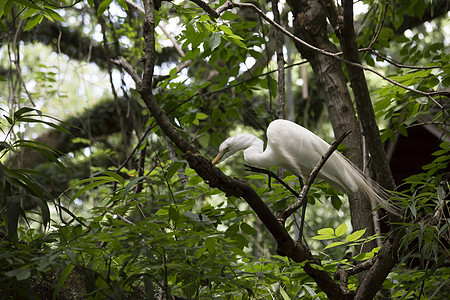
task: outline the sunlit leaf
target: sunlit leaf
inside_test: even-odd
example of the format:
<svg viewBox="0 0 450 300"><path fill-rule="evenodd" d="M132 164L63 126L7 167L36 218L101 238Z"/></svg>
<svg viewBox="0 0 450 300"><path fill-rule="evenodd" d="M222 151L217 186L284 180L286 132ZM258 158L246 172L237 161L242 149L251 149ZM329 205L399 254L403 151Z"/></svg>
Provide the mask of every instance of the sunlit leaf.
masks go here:
<svg viewBox="0 0 450 300"><path fill-rule="evenodd" d="M321 228L323 229L319 229L318 232L319 235L330 235L334 236L335 233L333 228Z"/></svg>
<svg viewBox="0 0 450 300"><path fill-rule="evenodd" d="M280 293L283 299L286 300L291 300L291 299L284 289L282 288L280 288Z"/></svg>
<svg viewBox="0 0 450 300"><path fill-rule="evenodd" d="M337 237L342 236L346 232L348 228L346 224L344 223L342 224L336 228L335 233L335 234Z"/></svg>
<svg viewBox="0 0 450 300"><path fill-rule="evenodd" d="M356 231L347 236L346 239L347 242L352 242L357 240L365 234L366 228L364 228L364 229Z"/></svg>
<svg viewBox="0 0 450 300"><path fill-rule="evenodd" d="M346 243L342 242L338 241L339 242L334 242L326 246L324 249L328 249L331 248L345 244Z"/></svg>

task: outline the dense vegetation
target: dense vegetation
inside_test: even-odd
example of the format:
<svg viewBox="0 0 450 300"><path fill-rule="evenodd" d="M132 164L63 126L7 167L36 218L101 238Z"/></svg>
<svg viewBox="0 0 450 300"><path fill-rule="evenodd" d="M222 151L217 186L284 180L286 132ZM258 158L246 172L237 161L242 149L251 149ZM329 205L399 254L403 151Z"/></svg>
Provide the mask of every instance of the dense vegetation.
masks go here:
<svg viewBox="0 0 450 300"><path fill-rule="evenodd" d="M450 78L449 1L333 1L303 0L243 2L231 1L87 0L8 0L0 2L0 97L1 101L0 196L0 290L2 299L211 299L369 299L374 297L393 299L444 299L450 297L449 240L449 112ZM296 214L279 223L279 216L297 199L290 191L266 175L247 171L240 154L216 168L210 163L222 141L230 135L247 131L264 138L264 129L274 118L292 119L330 142L348 131L352 132L337 149L393 194L390 200L402 208L401 218L379 208L374 215L369 201L359 194L344 195L317 179L307 193L308 207L304 241L297 241L300 218ZM400 168L394 165L404 158L393 154L404 141L411 141L415 129L426 129L413 148L406 152L416 154ZM295 190L301 191L297 178L285 170L272 169Z"/></svg>

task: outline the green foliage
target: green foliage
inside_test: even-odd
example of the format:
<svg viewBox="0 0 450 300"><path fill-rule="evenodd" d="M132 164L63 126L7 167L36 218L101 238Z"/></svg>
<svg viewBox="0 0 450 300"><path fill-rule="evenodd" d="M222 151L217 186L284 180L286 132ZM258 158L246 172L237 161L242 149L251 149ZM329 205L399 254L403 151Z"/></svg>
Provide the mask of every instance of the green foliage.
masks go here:
<svg viewBox="0 0 450 300"><path fill-rule="evenodd" d="M22 108L22 101L28 101L28 95L13 84L21 80L0 77L2 87L13 93L0 95L15 108L3 116L0 173L0 260L0 288L6 297L21 298L66 299L80 297L91 299L153 298L172 295L193 299L326 299L326 295L304 271L302 265L275 254L274 240L242 199L228 198L218 190L210 188L186 163L178 151L172 149L146 110L137 108L145 124L127 119L123 128L128 138L115 134L95 139L88 136L71 141L86 145L85 149L75 151L64 158L47 144L30 138L30 133L20 126L38 124L68 133L51 115L32 108ZM272 37L269 27L243 10L228 10L215 20L190 1L163 3L156 16L156 24L177 24L175 39L186 54L178 57L160 34L156 36L155 98L169 117L191 143L207 157L215 155L219 144L230 132L242 130L241 123L261 135L261 130L273 116L277 86L274 62L268 62L254 69L249 61L260 59L264 54L272 56L267 43ZM434 161L424 167L424 172L407 178L394 199L405 209L405 235L402 240L401 262L382 287L391 290L391 298L438 298L444 294L450 280L446 259L448 255L448 179L449 143L442 143ZM422 37L420 27L409 36L395 34L405 15L420 16L424 13L426 1L405 1L389 5L386 22L394 23L394 28L382 28L373 47L381 55L406 66L396 67L377 56L361 53L362 61L401 85L424 92L448 86L450 79L450 58L441 39ZM58 9L48 1L8 0L0 2L0 29L7 33L14 21L25 20L23 31L32 32L47 19L53 22L74 21L82 26L83 36L98 34L96 17L102 16L106 23L107 41L115 56L124 55L138 75L142 73L142 17L123 1L101 1L97 11L87 11L95 5L89 0L81 9ZM348 257L357 248L376 237L363 237L365 229L348 234L348 200L325 183L316 182L309 192L306 237L321 268L331 275L340 268L352 266ZM370 81L376 116L383 127L382 140L394 140L396 134L407 135L409 126L417 126L421 117L431 115L438 129L445 130L448 120L443 109L437 109L435 100L378 79ZM37 84L31 95L38 98L43 112L54 111L50 98L62 101L75 94L76 106L81 107L78 97L92 101L92 92L77 87L72 90L62 91L59 80L60 60L67 60L64 54L60 54L57 65L33 55L38 64L26 62L21 51L24 85ZM280 212L296 199L278 183L267 184L266 176L244 173L240 156L222 167L226 173L249 181L273 212ZM33 150L45 155L52 164L38 167L46 172L55 166L66 173L64 188L59 186L60 176L12 166L8 161L23 150ZM370 8L357 43L362 47L368 46L380 27L384 12L381 3L369 0ZM106 103L105 108L88 112L78 127L93 129L104 123L88 114L110 119L116 113L114 105ZM352 257L359 262L375 257L379 247ZM300 189L297 178L286 173L285 181L296 190ZM298 225L296 219L287 219L287 228L294 237ZM122 74L122 93L136 93ZM96 85L109 84L106 72L94 80ZM357 276L350 276L348 288L354 292L358 284ZM330 125L315 129L327 137ZM315 96L320 88L310 81L310 90ZM22 203L31 199L35 204L30 211ZM189 68L179 72L179 64L190 62ZM119 170L116 166L129 158L129 163ZM430 69L410 68L406 65L434 67ZM118 104L126 106L131 102L125 97ZM128 15L114 14L121 7ZM297 95L297 83L289 87ZM63 1L64 5L72 6L75 2ZM299 55L292 55L291 59L300 61ZM17 67L10 67L11 73L17 73ZM327 122L325 114L318 123ZM13 56L7 50L2 57ZM137 149L130 158L130 148ZM78 63L74 73L81 72ZM294 69L293 80L299 79ZM319 233L310 239L311 232Z"/></svg>
<svg viewBox="0 0 450 300"><path fill-rule="evenodd" d="M55 10L55 5L52 4L46 1L39 1L17 0L4 0L0 5L0 19L5 15L9 15L14 5L22 11L21 19L27 21L24 30L25 31L31 30L32 28L41 23L44 17L49 20L53 22L55 21L64 22L64 20ZM7 32L6 24L1 23L0 27L3 31Z"/></svg>
<svg viewBox="0 0 450 300"><path fill-rule="evenodd" d="M376 238L376 236L365 238L360 238L366 233L366 229L359 230L352 233L346 236L344 241L344 235L348 229L347 225L344 222L335 229L331 228L324 228L319 230L317 235L311 238L317 240L337 240L327 245L324 249L328 249L339 246L344 246L349 247L361 245ZM359 258L367 259L373 256L377 251L372 250L372 256L366 253L360 253L355 259L359 260ZM373 248L377 250L379 248Z"/></svg>
<svg viewBox="0 0 450 300"><path fill-rule="evenodd" d="M2 221L7 224L8 239L17 243L17 233L19 221L19 217L23 216L26 221L26 216L21 206L21 202L27 199L34 202L40 208L43 225L45 229L50 223L50 213L48 203L52 196L38 181L38 177L43 177L52 180L45 175L35 170L22 168L8 168L0 162L0 206L6 208L6 214L2 213ZM64 128L52 122L55 118L43 114L38 110L31 108L24 107L15 112L11 116L3 115L7 123L3 122L2 130L4 133L4 139L1 143L0 157L14 157L21 149L26 148L38 151L46 156L63 169L67 171L63 165L57 159L58 153L46 145L35 141L18 139L14 141L14 130L22 123L42 123L62 131L67 132Z"/></svg>

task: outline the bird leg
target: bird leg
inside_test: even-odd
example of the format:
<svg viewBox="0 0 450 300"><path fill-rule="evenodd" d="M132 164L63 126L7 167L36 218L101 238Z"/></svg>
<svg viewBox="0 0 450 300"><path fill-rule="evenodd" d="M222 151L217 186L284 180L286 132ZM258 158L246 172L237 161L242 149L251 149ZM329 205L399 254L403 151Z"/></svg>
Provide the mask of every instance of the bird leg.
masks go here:
<svg viewBox="0 0 450 300"><path fill-rule="evenodd" d="M269 185L269 189L271 189L271 180L269 179L273 178L276 180L287 189L296 197L298 198L299 197L299 193L298 193L294 190L286 183L279 177L276 174L269 170L258 168L247 165L245 165L246 169L244 170L252 172L265 174L268 175L269 180L268 187ZM300 180L301 186L302 188L303 184L302 181Z"/></svg>
<svg viewBox="0 0 450 300"><path fill-rule="evenodd" d="M316 165L309 175L304 185L296 202L288 207L280 216L281 220L285 222L287 218L299 208L305 205L306 201L307 194L313 182L317 176L320 170L331 155L337 148L337 147L342 141L351 131L347 131L338 139L334 142Z"/></svg>
<svg viewBox="0 0 450 300"><path fill-rule="evenodd" d="M305 218L306 213L307 201L307 197L305 197L303 198L302 209L302 213L301 217L299 234L298 241L301 242L303 238L306 245L306 241L303 237L303 231ZM304 186L302 179L299 177L298 177L301 188L302 190ZM298 199L298 196L297 197Z"/></svg>
<svg viewBox="0 0 450 300"><path fill-rule="evenodd" d="M269 181L268 186L269 184L269 189L271 189L271 178L274 178L276 180L292 193L296 198L299 198L299 194L273 172L269 170L258 168L247 165L245 165L246 169L244 170L248 171L265 174L268 175ZM303 233L304 223L306 211L307 202L306 197L304 197L302 205L301 203L302 211L300 226L300 231L298 241L302 242L301 241L303 237ZM302 178L298 177L301 189L303 189L304 184L303 183Z"/></svg>

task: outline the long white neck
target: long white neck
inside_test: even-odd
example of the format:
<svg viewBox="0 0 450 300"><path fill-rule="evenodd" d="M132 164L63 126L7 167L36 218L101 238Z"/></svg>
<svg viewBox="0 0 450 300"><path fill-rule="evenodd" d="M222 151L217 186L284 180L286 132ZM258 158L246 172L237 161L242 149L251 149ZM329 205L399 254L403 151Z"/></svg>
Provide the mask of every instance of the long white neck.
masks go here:
<svg viewBox="0 0 450 300"><path fill-rule="evenodd" d="M255 137L249 142L248 146L244 151L244 160L252 166L262 168L268 168L276 165L268 150L264 151L264 142L260 139Z"/></svg>

